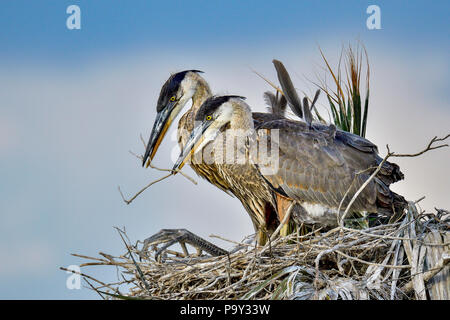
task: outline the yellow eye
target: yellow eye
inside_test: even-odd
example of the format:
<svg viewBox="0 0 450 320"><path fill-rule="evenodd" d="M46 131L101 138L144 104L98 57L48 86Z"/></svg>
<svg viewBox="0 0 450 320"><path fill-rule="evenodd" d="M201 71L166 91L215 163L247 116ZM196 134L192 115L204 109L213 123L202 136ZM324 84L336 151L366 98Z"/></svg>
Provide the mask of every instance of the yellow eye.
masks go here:
<svg viewBox="0 0 450 320"><path fill-rule="evenodd" d="M207 115L209 116L206 116L206 120L209 121L212 119L211 115Z"/></svg>
<svg viewBox="0 0 450 320"><path fill-rule="evenodd" d="M175 95L174 97L173 95L170 99L171 102L175 101L176 99Z"/></svg>

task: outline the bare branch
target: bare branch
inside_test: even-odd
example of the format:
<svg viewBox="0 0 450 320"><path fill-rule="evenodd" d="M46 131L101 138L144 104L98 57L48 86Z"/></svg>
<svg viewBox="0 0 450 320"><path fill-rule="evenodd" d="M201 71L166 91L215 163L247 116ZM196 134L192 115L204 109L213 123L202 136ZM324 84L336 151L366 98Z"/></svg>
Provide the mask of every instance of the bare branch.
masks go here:
<svg viewBox="0 0 450 320"><path fill-rule="evenodd" d="M390 156L395 157L416 157L421 155L431 150L450 146L447 144L443 144L435 146L433 144L437 142L445 141L446 139L450 137L450 134L447 134L444 138L439 138L436 136L431 140L425 149L421 151L414 154L398 154L389 151L389 146L387 145L388 152L390 153Z"/></svg>
<svg viewBox="0 0 450 320"><path fill-rule="evenodd" d="M115 228L118 232L123 242L126 247L130 257L132 260L140 277L142 282L149 293L151 291L149 286L141 269L137 263L136 262L129 248L129 246L122 235L122 233L126 234L122 230L116 227Z"/></svg>
<svg viewBox="0 0 450 320"><path fill-rule="evenodd" d="M446 255L441 258L441 259L434 268L425 272L421 272L423 273L423 281L426 283L438 273L446 266L450 263L450 259L448 255ZM412 280L406 284L402 287L402 291L407 292L414 290L414 281Z"/></svg>
<svg viewBox="0 0 450 320"><path fill-rule="evenodd" d="M140 135L140 139L143 144L144 148L145 150L147 146L147 145L142 135L142 132Z"/></svg>
<svg viewBox="0 0 450 320"><path fill-rule="evenodd" d="M140 190L129 199L127 200L123 194L119 185L118 189L120 194L123 200L127 205L129 204L148 188L154 184L163 180L171 176L172 175L174 175L174 171L171 169L167 169L161 168L154 166L150 161L149 163L149 167L156 170L164 172L168 172L170 173L158 179L151 182ZM196 185L198 184L197 181L185 173L180 170L175 171L179 173L184 177ZM143 156L137 154L130 150L129 149L129 153L141 161L143 160ZM146 145L145 142L142 136L142 134L140 134L140 139L143 144L145 149Z"/></svg>
<svg viewBox="0 0 450 320"><path fill-rule="evenodd" d="M272 87L282 95L284 96L284 94L282 90L272 82L262 75L256 71L252 69L252 73L253 72L263 79L264 80Z"/></svg>
<svg viewBox="0 0 450 320"><path fill-rule="evenodd" d="M127 205L129 204L135 199L143 192L148 188L154 184L163 180L174 174L171 173L164 176L163 177L151 182L139 191L133 196L128 200L125 198L120 188L120 186L118 186L118 190L123 200Z"/></svg>
<svg viewBox="0 0 450 320"><path fill-rule="evenodd" d="M444 144L436 146L433 145L434 143L443 141L450 137L450 134L449 134L442 138L434 137L429 143L425 149L417 153L413 154L398 154L391 152L389 147L387 144L386 147L388 152L384 159L380 163L376 169L366 181L365 181L354 195L351 200L339 221L340 227L343 227L343 222L349 211L351 206L359 195L364 189L373 179L378 173L381 169L383 165L389 157L416 157L421 155L431 150L432 150L448 146L448 144ZM350 186L345 193L343 198L340 203L338 210L338 213L340 213L341 207L345 199L353 186L353 182L356 180L356 175L355 178ZM416 203L422 200L424 198L420 198Z"/></svg>

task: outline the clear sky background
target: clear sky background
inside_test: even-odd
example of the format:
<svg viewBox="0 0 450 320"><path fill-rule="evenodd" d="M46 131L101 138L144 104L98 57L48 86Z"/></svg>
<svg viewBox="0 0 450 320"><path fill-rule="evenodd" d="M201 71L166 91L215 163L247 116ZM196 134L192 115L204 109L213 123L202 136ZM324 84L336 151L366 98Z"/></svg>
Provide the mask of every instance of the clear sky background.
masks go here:
<svg viewBox="0 0 450 320"><path fill-rule="evenodd" d="M117 185L129 196L150 181L162 176L161 172L143 168L128 151L142 153L144 148L139 139L141 132L147 140L156 112L156 102L161 86L171 73L187 69L202 69L214 92L244 95L254 110L265 110L262 93L270 88L250 70L255 69L275 81L276 75L271 62L273 58L281 59L290 71L297 88L311 95L316 89L307 79L313 79L322 66L318 45L322 48L332 64L336 64L342 46L359 39L366 45L371 65L371 97L367 137L379 146L381 156L385 155L387 143L395 152L410 153L421 150L433 136L445 136L450 131L449 76L449 25L450 3L446 1L153 1L15 1L0 2L0 298L97 299L97 295L88 289L70 290L66 288L67 274L57 268L83 262L69 253L96 255L99 251L115 254L123 254L124 248L113 226L126 227L131 240L143 239L163 228L184 227L206 238L213 233L236 241L253 232L250 220L238 201L196 177L197 186L178 175L153 186L128 207L123 203L117 190ZM407 178L392 188L412 201L426 195L420 205L429 212L435 207L449 209L450 149L441 149L413 159L395 159ZM157 165L168 168L172 163L171 157L178 152L173 127L154 160ZM68 30L66 8L73 3L81 7L81 30ZM381 30L368 30L366 9L371 3L381 7ZM104 280L115 280L115 269L91 267L86 272ZM322 95L318 106L325 107L327 102ZM227 243L212 239L216 244L228 247ZM185 172L195 176L190 168Z"/></svg>

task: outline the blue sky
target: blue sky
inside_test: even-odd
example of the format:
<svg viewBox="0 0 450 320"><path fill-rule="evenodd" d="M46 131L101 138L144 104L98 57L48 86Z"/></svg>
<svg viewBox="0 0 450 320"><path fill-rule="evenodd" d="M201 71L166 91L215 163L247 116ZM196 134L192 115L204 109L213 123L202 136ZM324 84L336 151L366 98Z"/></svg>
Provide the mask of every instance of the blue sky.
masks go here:
<svg viewBox="0 0 450 320"><path fill-rule="evenodd" d="M448 17L450 5L447 1L308 1L76 1L2 1L0 5L0 254L0 298L50 298L59 299L98 298L88 289L68 290L65 285L67 275L57 268L82 262L69 253L95 255L100 251L119 255L124 249L112 226L125 226L133 240L142 239L163 228L185 227L207 238L212 232L237 241L253 231L251 225L239 202L196 177L197 186L178 176L154 186L128 207L122 202L116 189L119 184L127 195L160 176L159 172L144 169L127 151L144 152L138 134L148 137L155 115L155 105L160 88L171 72L194 68L202 69L215 92L246 95L252 107L263 109L262 93L270 88L250 71L251 67L275 80L271 60L278 57L287 65L297 86L309 93L315 89L305 78L312 78L321 62L318 50L320 44L331 61L336 62L342 45L360 39L368 49L371 65L371 107L367 137L380 146L381 153L386 143L399 152L415 152L432 137L448 134L449 113L449 36ZM450 208L448 197L449 150L441 150L414 160L404 159L398 160L407 178L394 189L414 201L426 194L423 206L430 211L434 206ZM171 157L179 151L169 136L163 144L155 160L160 166L170 166ZM382 30L366 29L366 7L371 4L380 5ZM81 7L81 30L68 30L66 8L73 3ZM116 271L92 268L87 271L103 279L114 279ZM228 245L215 239L219 245Z"/></svg>
<svg viewBox="0 0 450 320"><path fill-rule="evenodd" d="M0 16L0 40L2 44L2 56L35 58L70 59L77 57L88 57L94 53L132 50L137 47L170 48L190 47L194 48L223 47L239 44L253 45L270 44L269 40L296 41L330 35L338 37L350 34L362 36L370 35L373 39L393 41L399 45L404 44L410 47L412 39L421 45L449 45L441 41L450 35L447 20L450 4L446 1L433 1L432 5L426 1L376 1L382 9L382 26L385 31L376 33L367 30L364 23L367 16L365 9L375 2L367 1L197 1L128 1L124 0L110 1L27 1L3 1ZM79 5L82 12L82 30L73 32L65 28L66 15L65 10L71 3Z"/></svg>

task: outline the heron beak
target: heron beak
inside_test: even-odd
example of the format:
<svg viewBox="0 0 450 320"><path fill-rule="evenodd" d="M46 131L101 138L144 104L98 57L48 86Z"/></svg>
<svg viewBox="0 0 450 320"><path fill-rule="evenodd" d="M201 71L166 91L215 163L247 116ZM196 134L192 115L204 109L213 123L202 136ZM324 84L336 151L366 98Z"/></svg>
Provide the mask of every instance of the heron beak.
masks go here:
<svg viewBox="0 0 450 320"><path fill-rule="evenodd" d="M150 164L171 124L178 113L180 108L175 107L178 102L169 102L165 108L157 114L153 127L146 149L143 159L142 165L147 168Z"/></svg>
<svg viewBox="0 0 450 320"><path fill-rule="evenodd" d="M203 148L204 145L210 141L214 140L219 132L218 130L208 130L213 121L209 121L207 122L203 122L198 126L195 127L183 148L183 149L172 170L174 174L183 167L191 155L195 154L199 149Z"/></svg>

